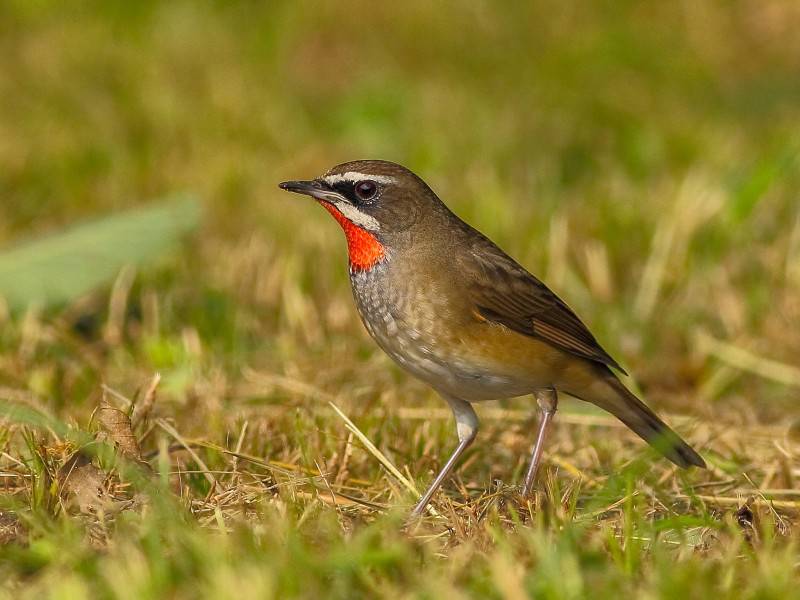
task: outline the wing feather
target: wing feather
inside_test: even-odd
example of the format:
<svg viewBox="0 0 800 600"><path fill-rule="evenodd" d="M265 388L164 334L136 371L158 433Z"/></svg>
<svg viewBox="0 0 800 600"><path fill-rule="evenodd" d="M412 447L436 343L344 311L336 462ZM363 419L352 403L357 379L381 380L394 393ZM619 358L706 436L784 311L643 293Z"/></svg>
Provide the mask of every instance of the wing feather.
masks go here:
<svg viewBox="0 0 800 600"><path fill-rule="evenodd" d="M467 277L467 293L477 312L485 319L502 324L519 333L536 338L577 356L607 365L625 373L618 363L603 349L592 334L575 313L553 292L542 282L528 272L483 235L476 238L470 235L473 241L471 251L461 255L460 268Z"/></svg>

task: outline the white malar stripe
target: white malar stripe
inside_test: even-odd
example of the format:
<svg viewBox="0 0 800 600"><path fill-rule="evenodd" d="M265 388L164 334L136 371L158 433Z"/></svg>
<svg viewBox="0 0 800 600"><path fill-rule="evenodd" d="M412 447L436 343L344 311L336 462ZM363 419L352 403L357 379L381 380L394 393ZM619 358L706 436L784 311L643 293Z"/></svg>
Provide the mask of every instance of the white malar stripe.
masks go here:
<svg viewBox="0 0 800 600"><path fill-rule="evenodd" d="M356 225L367 230L376 232L380 230L380 223L372 216L362 212L356 207L348 202L339 200L332 203L342 214L342 215Z"/></svg>
<svg viewBox="0 0 800 600"><path fill-rule="evenodd" d="M370 180L385 184L390 184L395 182L395 178L388 176L367 174L356 172L346 172L342 174L327 175L322 179L329 184L333 184L345 181L353 183L364 180Z"/></svg>

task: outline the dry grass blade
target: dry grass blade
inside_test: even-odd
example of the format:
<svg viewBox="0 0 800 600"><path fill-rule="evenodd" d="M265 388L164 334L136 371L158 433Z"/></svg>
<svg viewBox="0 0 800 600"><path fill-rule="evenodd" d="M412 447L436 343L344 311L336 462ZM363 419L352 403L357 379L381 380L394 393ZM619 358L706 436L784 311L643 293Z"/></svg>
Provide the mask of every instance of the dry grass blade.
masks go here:
<svg viewBox="0 0 800 600"><path fill-rule="evenodd" d="M153 377L145 393L142 401L136 408L131 425L134 428L147 419L155 403L157 395L157 389L161 380L161 375L157 372Z"/></svg>
<svg viewBox="0 0 800 600"><path fill-rule="evenodd" d="M120 271L112 287L109 302L108 311L109 315L107 321L104 332L104 341L110 346L115 346L119 344L122 338L125 325L125 321L128 304L129 296L135 280L136 274L136 269L131 265L126 265Z"/></svg>
<svg viewBox="0 0 800 600"><path fill-rule="evenodd" d="M243 374L246 380L253 383L268 389L278 388L296 394L313 398L315 397L330 402L335 398L332 395L314 386L299 380L284 376L259 372L245 367Z"/></svg>
<svg viewBox="0 0 800 600"><path fill-rule="evenodd" d="M668 217L660 222L653 239L652 249L645 267L637 297L634 305L636 314L643 318L649 317L655 306L667 268L668 260L676 235L677 225L676 219Z"/></svg>
<svg viewBox="0 0 800 600"><path fill-rule="evenodd" d="M338 491L334 494L329 491L318 490L314 493L300 491L296 492L297 497L311 500L316 499L326 504L336 507L342 506L346 507L351 506L359 506L378 511L385 510L385 506L383 506L362 500L342 493Z"/></svg>
<svg viewBox="0 0 800 600"><path fill-rule="evenodd" d="M217 489L218 483L211 471L201 458L179 433L177 430L168 423L162 419L157 419L155 422L159 427L174 438L177 442L183 446L202 471L204 476L212 486L212 489Z"/></svg>
<svg viewBox="0 0 800 600"><path fill-rule="evenodd" d="M663 286L667 278L670 265L682 260L693 235L697 228L714 215L724 205L724 197L718 189L704 181L700 175L692 175L684 182L672 207L671 212L661 219L654 235L651 252L646 263L633 309L639 317L645 319L651 317L656 306Z"/></svg>
<svg viewBox="0 0 800 600"><path fill-rule="evenodd" d="M731 366L780 383L794 387L800 387L800 370L796 367L770 359L764 358L736 346L718 340L703 332L699 332L696 336L696 342L701 351L712 355Z"/></svg>
<svg viewBox="0 0 800 600"><path fill-rule="evenodd" d="M552 285L555 290L563 289L566 281L566 276L569 271L569 261L568 257L569 247L569 229L566 215L563 213L555 213L551 219L548 243L548 252L547 281Z"/></svg>
<svg viewBox="0 0 800 600"><path fill-rule="evenodd" d="M345 422L346 428L357 437L365 447L386 469L391 475L416 497L421 496L415 485L398 470L392 463L371 441L333 402L329 402L330 405L337 414ZM428 509L431 514L438 515L434 509L429 506Z"/></svg>
<svg viewBox="0 0 800 600"><path fill-rule="evenodd" d="M791 235L785 263L785 268L786 278L789 283L800 288L800 215L797 216Z"/></svg>
<svg viewBox="0 0 800 600"><path fill-rule="evenodd" d="M253 464L262 468L268 469L289 476L293 476L298 473L302 473L314 477L319 477L322 475L319 471L307 468L300 465L292 464L273 460L267 461L249 454L233 451L214 443L203 440L184 438L182 445L198 446L210 449ZM359 480L350 479L351 483Z"/></svg>
<svg viewBox="0 0 800 600"><path fill-rule="evenodd" d="M795 511L800 510L800 501L782 500L776 500L763 497L754 497L748 502L754 506L761 506L772 509L778 508L791 510ZM746 502L740 497L731 497L723 496L701 495L692 496L682 495L677 495L676 498L683 499L690 499L695 498L711 504L715 504L721 506L741 506Z"/></svg>

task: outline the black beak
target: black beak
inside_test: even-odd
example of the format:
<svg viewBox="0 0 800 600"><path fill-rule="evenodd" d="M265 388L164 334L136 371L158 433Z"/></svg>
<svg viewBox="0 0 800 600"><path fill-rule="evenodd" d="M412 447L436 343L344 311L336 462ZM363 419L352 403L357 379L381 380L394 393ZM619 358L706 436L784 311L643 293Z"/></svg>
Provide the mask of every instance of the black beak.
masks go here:
<svg viewBox="0 0 800 600"><path fill-rule="evenodd" d="M319 180L312 180L308 181L288 181L280 183L279 187L284 190L296 193L308 195L313 195L331 191L329 187L323 182Z"/></svg>
<svg viewBox="0 0 800 600"><path fill-rule="evenodd" d="M316 199L331 202L348 201L345 197L338 193L322 180L317 179L306 181L289 181L280 183L279 187L284 190L300 194L308 195Z"/></svg>

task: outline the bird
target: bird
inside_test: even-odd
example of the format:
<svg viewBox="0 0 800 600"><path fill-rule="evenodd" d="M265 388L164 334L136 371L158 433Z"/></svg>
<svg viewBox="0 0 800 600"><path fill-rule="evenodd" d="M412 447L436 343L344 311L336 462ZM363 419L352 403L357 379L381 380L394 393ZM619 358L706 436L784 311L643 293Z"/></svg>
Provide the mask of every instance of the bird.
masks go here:
<svg viewBox="0 0 800 600"><path fill-rule="evenodd" d="M562 393L586 401L609 412L679 467L706 467L703 458L621 382L617 373L627 374L600 344L574 311L541 281L490 240L451 211L419 176L399 164L382 160L360 160L341 163L315 179L281 182L279 188L315 199L341 226L347 242L351 290L361 321L378 346L401 367L433 388L448 404L454 414L458 444L410 514L419 517L477 435L479 422L472 403L521 396L533 396L540 412L536 436L521 491L525 498L532 493L547 433Z"/></svg>

